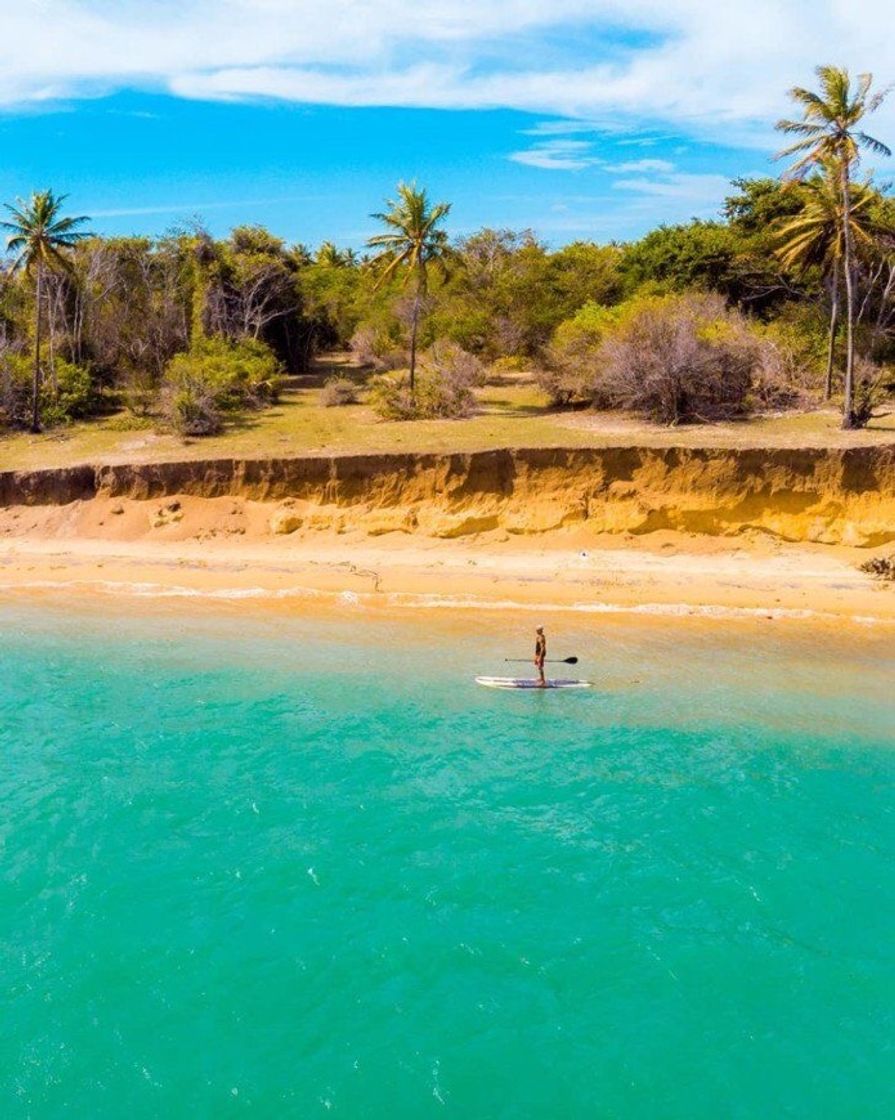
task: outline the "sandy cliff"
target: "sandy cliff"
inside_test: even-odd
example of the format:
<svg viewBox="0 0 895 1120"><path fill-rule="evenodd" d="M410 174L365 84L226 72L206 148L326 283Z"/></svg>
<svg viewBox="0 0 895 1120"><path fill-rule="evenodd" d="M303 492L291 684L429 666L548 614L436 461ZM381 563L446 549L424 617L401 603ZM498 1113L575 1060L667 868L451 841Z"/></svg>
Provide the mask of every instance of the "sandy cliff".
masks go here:
<svg viewBox="0 0 895 1120"><path fill-rule="evenodd" d="M129 515L120 520L141 531L183 535L200 533L204 506L212 523L220 514L220 499L231 499L225 515L232 520L245 504L252 506L251 531L273 535L359 528L374 536L396 531L443 539L492 532L517 535L542 534L574 526L578 532L644 534L663 529L719 536L757 530L783 540L875 547L895 539L895 446L834 450L631 448L497 450L467 454L372 455L254 460L220 460L74 468L27 472L0 472L0 527L15 534L23 507L73 507L52 518L59 532L73 533L96 519L89 509ZM180 508L165 510L179 499L193 512L185 521ZM98 524L115 522L104 514Z"/></svg>

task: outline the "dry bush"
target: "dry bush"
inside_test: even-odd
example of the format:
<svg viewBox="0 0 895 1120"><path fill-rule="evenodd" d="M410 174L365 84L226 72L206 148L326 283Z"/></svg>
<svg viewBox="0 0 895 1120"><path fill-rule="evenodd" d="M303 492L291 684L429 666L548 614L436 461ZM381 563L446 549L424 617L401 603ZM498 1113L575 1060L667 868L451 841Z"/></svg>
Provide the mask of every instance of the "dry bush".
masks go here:
<svg viewBox="0 0 895 1120"><path fill-rule="evenodd" d="M691 294L681 296L648 298L606 335L598 350L599 370L597 388L612 406L634 411L664 424L729 420L747 415L756 405L754 390L764 363L769 361L766 344L739 313L728 310L719 296Z"/></svg>
<svg viewBox="0 0 895 1120"><path fill-rule="evenodd" d="M869 559L860 565L860 570L878 579L889 582L895 582L895 553L891 556L887 557L880 557Z"/></svg>
<svg viewBox="0 0 895 1120"><path fill-rule="evenodd" d="M370 403L375 413L383 419L393 420L440 419L463 419L473 414L476 407L475 397L469 386L448 381L423 371L416 381L415 392L411 395L408 376L404 374L381 374L374 378L370 385Z"/></svg>
<svg viewBox="0 0 895 1120"><path fill-rule="evenodd" d="M361 326L356 329L349 342L349 347L358 362L361 366L373 367L378 359L376 344L376 338L377 332L370 326Z"/></svg>
<svg viewBox="0 0 895 1120"><path fill-rule="evenodd" d="M430 419L461 419L471 416L476 410L476 399L472 388L483 383L486 369L479 360L454 343L443 342L435 345L423 355L416 377L415 393L411 393L408 374L379 375L370 384L370 404L380 418L393 420Z"/></svg>
<svg viewBox="0 0 895 1120"><path fill-rule="evenodd" d="M599 404L597 388L600 367L599 351L588 338L580 335L569 339L555 340L545 351L542 365L537 372L536 379L539 386L548 397L552 405L562 407L577 403Z"/></svg>
<svg viewBox="0 0 895 1120"><path fill-rule="evenodd" d="M438 340L421 356L420 367L424 374L430 374L454 386L481 387L486 383L487 371L484 362L451 340Z"/></svg>
<svg viewBox="0 0 895 1120"><path fill-rule="evenodd" d="M890 375L886 369L877 365L866 358L860 357L855 359L854 372L854 398L852 414L852 421L855 428L864 428L874 418L877 408L882 405L888 395L887 384Z"/></svg>
<svg viewBox="0 0 895 1120"><path fill-rule="evenodd" d="M335 376L326 381L321 391L320 400L322 405L326 407L339 407L358 403L359 395L359 386L353 381L347 377Z"/></svg>
<svg viewBox="0 0 895 1120"><path fill-rule="evenodd" d="M223 419L213 391L206 383L182 380L177 384L165 384L160 396L160 415L164 423L180 436L207 436L217 434L223 428Z"/></svg>
<svg viewBox="0 0 895 1120"><path fill-rule="evenodd" d="M815 398L810 389L812 379L801 362L797 353L784 342L764 335L758 341L758 361L753 373L752 397L754 408L760 411L810 406Z"/></svg>
<svg viewBox="0 0 895 1120"><path fill-rule="evenodd" d="M408 375L383 373L373 377L369 383L369 403L375 414L385 420L409 420L419 418L418 402L410 392L409 379Z"/></svg>
<svg viewBox="0 0 895 1120"><path fill-rule="evenodd" d="M349 347L360 365L380 372L402 368L407 365L409 356L407 351L398 346L388 334L368 325L362 325L356 329L349 343Z"/></svg>

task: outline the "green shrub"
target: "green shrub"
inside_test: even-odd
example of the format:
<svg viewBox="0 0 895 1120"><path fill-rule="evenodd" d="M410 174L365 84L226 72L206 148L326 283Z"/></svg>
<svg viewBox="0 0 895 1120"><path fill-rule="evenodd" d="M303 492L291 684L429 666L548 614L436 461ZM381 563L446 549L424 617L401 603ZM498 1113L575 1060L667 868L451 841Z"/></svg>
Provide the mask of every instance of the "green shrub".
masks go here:
<svg viewBox="0 0 895 1120"><path fill-rule="evenodd" d="M601 398L598 389L600 363L599 348L607 332L615 327L625 314L631 315L636 299L625 305L606 307L592 302L584 305L573 317L561 323L554 333L550 346L545 351L543 365L538 371L537 380L540 387L547 395L553 405L566 406L575 403L588 403L599 406L605 403Z"/></svg>
<svg viewBox="0 0 895 1120"><path fill-rule="evenodd" d="M476 403L475 397L469 385L440 375L433 369L421 368L416 379L415 393L411 395L408 374L380 374L370 382L370 403L375 413L383 419L392 420L435 419L459 419L468 417L475 411Z"/></svg>
<svg viewBox="0 0 895 1120"><path fill-rule="evenodd" d="M155 378L148 371L132 371L125 380L122 393L123 402L133 418L148 418L156 407L158 396L158 386Z"/></svg>
<svg viewBox="0 0 895 1120"><path fill-rule="evenodd" d="M337 407L356 404L359 398L359 386L348 377L336 376L327 380L322 389L320 399L323 406L328 407Z"/></svg>
<svg viewBox="0 0 895 1120"><path fill-rule="evenodd" d="M758 334L777 350L784 375L792 388L809 393L816 393L822 388L827 358L829 322L817 307L797 304L784 305L773 321L754 326Z"/></svg>
<svg viewBox="0 0 895 1120"><path fill-rule="evenodd" d="M168 364L164 379L164 387L168 395L185 392L195 400L206 397L212 400L216 409L224 413L245 408L254 409L265 407L277 401L282 384L280 363L269 347L261 341L247 339L234 342L218 337L201 339L188 351L175 355Z"/></svg>
<svg viewBox="0 0 895 1120"><path fill-rule="evenodd" d="M41 425L47 427L59 426L87 416L96 408L97 399L89 370L57 358L53 366L55 379L45 373L41 385L39 399L39 415ZM30 357L20 354L7 354L0 358L0 424L15 428L28 428L32 420L33 361Z"/></svg>
<svg viewBox="0 0 895 1120"><path fill-rule="evenodd" d="M221 430L224 415L246 409L260 409L277 401L281 386L281 366L267 344L253 340L232 341L216 337L200 339L191 350L175 355L166 368L160 399L162 419L178 434L186 436L212 435Z"/></svg>
<svg viewBox="0 0 895 1120"><path fill-rule="evenodd" d="M373 410L382 420L407 420L419 418L418 401L410 394L409 376L405 374L379 374L372 378L369 384L369 401Z"/></svg>
<svg viewBox="0 0 895 1120"><path fill-rule="evenodd" d="M206 436L218 433L223 428L223 418L213 393L199 382L187 382L177 386L169 385L164 388L161 397L161 416L165 423L177 434L183 436Z"/></svg>
<svg viewBox="0 0 895 1120"><path fill-rule="evenodd" d="M505 355L497 358L492 362L490 368L492 373L499 375L525 372L531 369L533 364L531 359L527 357L518 355Z"/></svg>

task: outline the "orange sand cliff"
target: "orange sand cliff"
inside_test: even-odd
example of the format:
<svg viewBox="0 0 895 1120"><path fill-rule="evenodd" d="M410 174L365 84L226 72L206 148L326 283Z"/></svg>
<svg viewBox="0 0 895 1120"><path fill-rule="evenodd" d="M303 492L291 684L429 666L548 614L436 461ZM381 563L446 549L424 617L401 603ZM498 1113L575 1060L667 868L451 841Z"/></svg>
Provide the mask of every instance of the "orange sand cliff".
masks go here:
<svg viewBox="0 0 895 1120"><path fill-rule="evenodd" d="M621 533L640 535L664 529L723 537L753 529L785 541L877 547L895 539L895 445L842 450L631 448L498 450L464 454L367 455L256 460L220 460L69 468L54 470L0 473L0 531L15 532L14 507L72 506L59 530L69 534L96 525L89 503L120 499L148 503L180 497L210 499L229 497L264 507L250 522L253 534L358 530L373 536L394 532L441 539L488 533L539 535L570 527L595 535ZM147 508L139 526L128 521L131 532L169 532L178 519Z"/></svg>

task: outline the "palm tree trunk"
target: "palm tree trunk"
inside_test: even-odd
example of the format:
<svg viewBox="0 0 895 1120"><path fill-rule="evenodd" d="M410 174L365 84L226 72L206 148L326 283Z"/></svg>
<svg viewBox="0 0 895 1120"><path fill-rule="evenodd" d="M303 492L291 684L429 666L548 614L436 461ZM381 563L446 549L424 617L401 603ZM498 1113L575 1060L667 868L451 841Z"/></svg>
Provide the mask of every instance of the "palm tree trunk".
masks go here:
<svg viewBox="0 0 895 1120"><path fill-rule="evenodd" d="M54 398L58 398L59 391L55 363L56 348L55 343L55 326L58 303L58 289L51 274L49 278L47 303L48 307L47 325L48 329L48 363L51 388Z"/></svg>
<svg viewBox="0 0 895 1120"><path fill-rule="evenodd" d="M421 298L418 290L414 299L411 326L410 351L410 359L409 376L411 399L415 391L415 374L418 326Z"/></svg>
<svg viewBox="0 0 895 1120"><path fill-rule="evenodd" d="M411 399L413 399L415 390L415 375L418 328L423 299L427 293L427 274L424 260L419 258L416 268L416 278L411 327L410 370L410 387Z"/></svg>
<svg viewBox="0 0 895 1120"><path fill-rule="evenodd" d="M843 262L846 293L846 362L842 428L847 429L853 428L855 423L854 410L854 303L852 261L852 244L850 222L850 197L849 164L847 155L843 155L841 173L842 191L843 239Z"/></svg>
<svg viewBox="0 0 895 1120"><path fill-rule="evenodd" d="M829 401L832 396L834 357L836 337L839 323L839 304L840 300L838 271L834 265L831 277L832 288L831 293L831 311L824 400Z"/></svg>
<svg viewBox="0 0 895 1120"><path fill-rule="evenodd" d="M39 403L41 379L40 374L41 330L41 310L43 279L42 270L42 263L38 259L36 279L35 342L32 395L32 416L31 431L37 434L40 430L40 414Z"/></svg>

